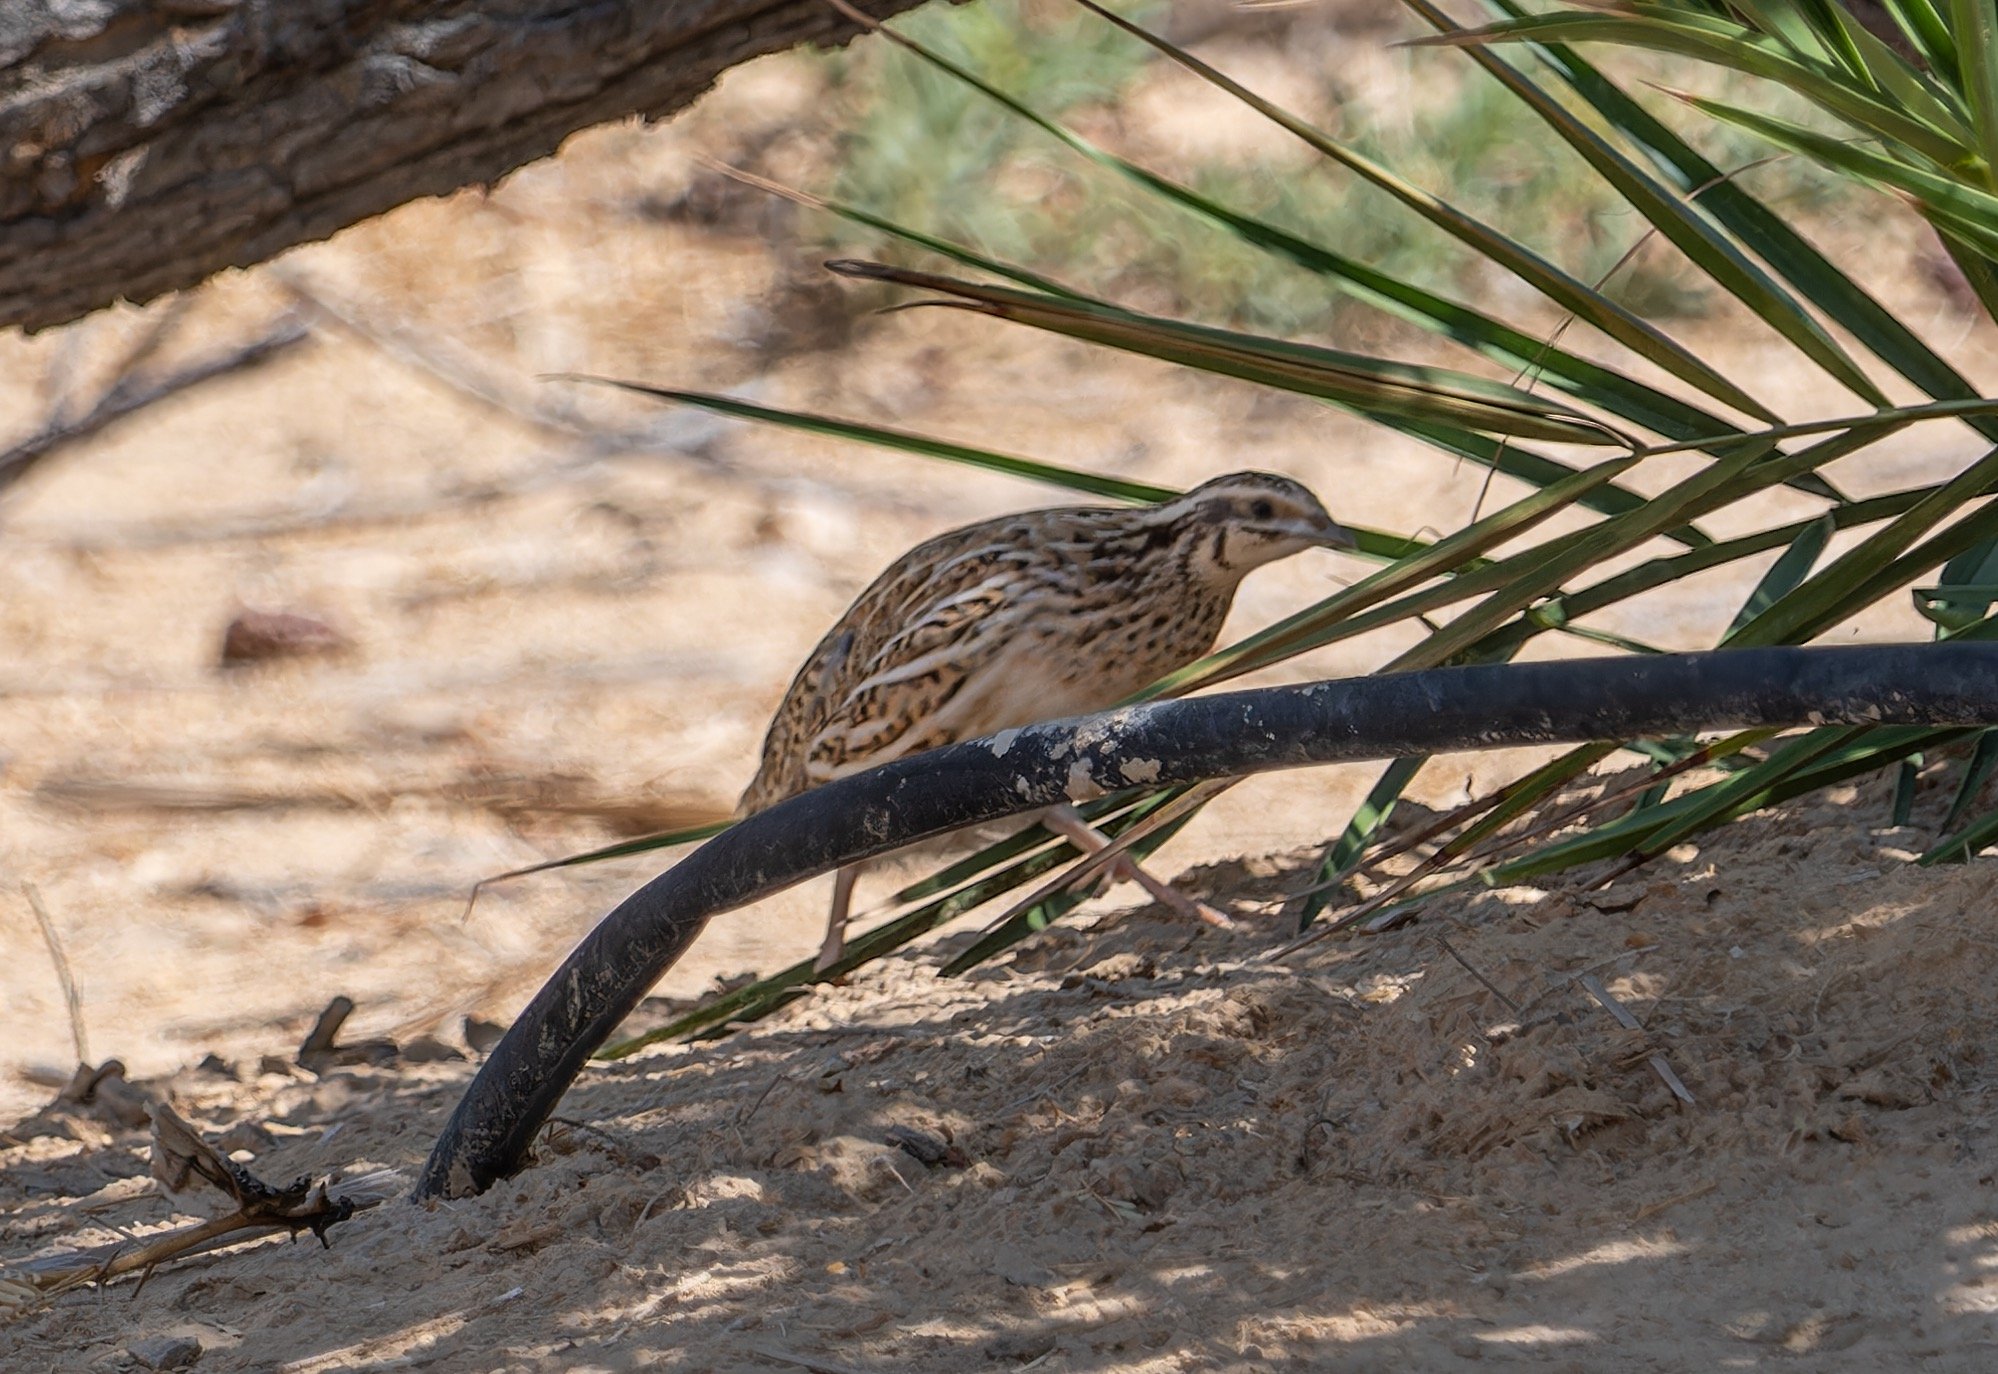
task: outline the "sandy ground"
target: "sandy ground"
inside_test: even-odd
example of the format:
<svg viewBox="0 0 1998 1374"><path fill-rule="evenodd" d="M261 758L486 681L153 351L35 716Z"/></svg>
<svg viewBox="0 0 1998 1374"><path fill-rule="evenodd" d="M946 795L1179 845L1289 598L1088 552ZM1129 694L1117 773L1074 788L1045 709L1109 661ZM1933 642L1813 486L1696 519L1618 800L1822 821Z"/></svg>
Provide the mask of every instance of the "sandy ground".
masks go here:
<svg viewBox="0 0 1998 1374"><path fill-rule="evenodd" d="M746 71L673 126L598 130L495 191L415 206L192 295L162 359L199 356L302 308L316 333L277 361L171 400L52 457L0 507L0 987L0 1117L25 1123L0 1141L0 1260L164 1227L175 1213L144 1184L144 1136L75 1111L34 1118L78 1057L30 889L75 968L89 1059L115 1058L269 1177L416 1165L472 1067L465 1060L309 1075L288 1065L314 1014L337 992L360 1005L349 1032L463 1047L467 1014L505 1021L589 923L656 864L630 860L499 887L464 921L466 889L485 874L727 809L791 667L856 591L901 548L953 524L1053 499L1031 484L624 403L534 380L570 368L753 394L1171 484L1246 465L1295 473L1351 522L1406 532L1461 524L1478 502L1479 474L1318 407L937 312L870 316L878 300L827 290L787 242L790 214L716 192L693 161L808 126L812 82L780 61ZM1002 964L950 982L931 973L959 936L880 966L744 1035L588 1073L534 1170L473 1203L373 1211L309 1245L213 1257L0 1326L0 1369L122 1369L146 1337L194 1335L202 1370L1111 1369L1427 1368L1501 1357L1571 1367L1987 1367L1997 1228L1984 1056L1994 946L1981 931L1987 869L1907 870L1924 832L1882 831L1887 803L1870 791L1763 817L1590 898L1569 887L1442 906L1415 928L1270 964L1275 918L1195 934L1111 896ZM1371 771L1346 768L1243 785L1165 850L1159 867L1249 914L1274 904L1365 790ZM25 435L173 307L163 304L0 345L0 414ZM659 991L677 997L815 948L823 882L719 921ZM318 616L350 641L331 656L224 670L223 627L245 607ZM1735 320L1685 331L1796 414L1850 408ZM1607 625L1676 648L1711 642L1753 571L1705 579ZM1301 606L1362 566L1316 554L1256 575L1239 598L1231 636ZM1861 493L1956 468L1973 447L1927 431L1834 475ZM1864 260L1943 343L1968 331L1914 264ZM1519 767L1504 755L1437 765L1416 792L1442 805ZM1406 641L1387 634L1285 666L1288 679L1369 670ZM950 1137L963 1159L931 1169L883 1141L893 1125ZM1630 1033L1578 990L1588 969L1645 1022ZM1922 624L1896 607L1836 637L1915 638ZM1647 1057L1656 1050L1698 1103L1678 1107ZM1991 376L1988 338L1963 348Z"/></svg>

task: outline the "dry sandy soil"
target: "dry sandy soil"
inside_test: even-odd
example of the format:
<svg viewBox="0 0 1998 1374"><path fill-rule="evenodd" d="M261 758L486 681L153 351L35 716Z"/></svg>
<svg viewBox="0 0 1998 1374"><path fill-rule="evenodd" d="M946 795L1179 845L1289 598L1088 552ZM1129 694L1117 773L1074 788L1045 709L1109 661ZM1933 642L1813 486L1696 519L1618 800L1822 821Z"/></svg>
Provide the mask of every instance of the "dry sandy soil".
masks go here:
<svg viewBox="0 0 1998 1374"><path fill-rule="evenodd" d="M740 1035L587 1072L531 1171L470 1203L383 1206L306 1243L213 1255L0 1324L0 1369L129 1369L147 1339L195 1337L201 1371L1445 1368L1482 1358L1579 1368L1989 1368L1998 1336L1998 1202L1988 1034L1998 973L1986 867L1908 869L1928 831L1889 829L1877 790L1846 791L1752 821L1594 894L1574 883L1441 905L1411 928L1270 963L1280 904L1371 779L1359 768L1255 781L1228 795L1162 854L1164 870L1245 915L1237 932L1192 931L1110 895L1000 963L954 981L933 976L962 933L887 962ZM725 810L749 774L763 723L793 665L847 601L896 551L949 525L1049 499L1031 485L620 402L534 380L569 368L751 393L1171 484L1250 464L1294 472L1352 522L1404 531L1461 524L1478 500L1478 475L1322 408L933 312L873 317L784 248L792 216L718 191L693 156L776 146L811 124L813 77L783 60L744 71L673 126L598 130L493 192L415 206L170 304L0 345L0 412L18 435L37 429L172 309L185 310L161 362L229 347L294 308L314 326L308 343L57 452L0 509L0 952L7 966L1 1054L0 1265L187 1219L145 1181L145 1135L80 1105L40 1113L79 1055L29 888L74 966L90 1060L114 1058L266 1178L416 1167L473 1066L469 1057L305 1073L292 1053L334 993L359 1003L349 1031L466 1055L465 1016L507 1019L596 915L655 865L631 860L500 887L462 918L469 883L495 871ZM717 922L660 991L678 997L814 948L822 882ZM244 607L318 616L348 641L332 654L224 670L222 628ZM1736 321L1687 332L1796 415L1850 408ZM1617 627L1678 648L1712 641L1750 574L1706 579ZM1300 606L1358 567L1315 555L1257 575L1239 599L1232 635ZM1839 478L1863 493L1960 466L1969 443L1927 431ZM1873 253L1863 263L1945 343L1970 330L1913 264ZM1418 795L1443 805L1519 766L1490 756L1433 767ZM1404 642L1385 635L1287 666L1288 678L1366 671ZM949 1139L958 1153L932 1167L886 1141L895 1126ZM1886 612L1836 637L1915 638L1915 617ZM1582 989L1587 973L1639 1016L1630 1032ZM1876 226L1831 222L1823 237L1857 244ZM1963 345L1990 379L1990 339ZM1654 1054L1696 1099L1678 1105Z"/></svg>

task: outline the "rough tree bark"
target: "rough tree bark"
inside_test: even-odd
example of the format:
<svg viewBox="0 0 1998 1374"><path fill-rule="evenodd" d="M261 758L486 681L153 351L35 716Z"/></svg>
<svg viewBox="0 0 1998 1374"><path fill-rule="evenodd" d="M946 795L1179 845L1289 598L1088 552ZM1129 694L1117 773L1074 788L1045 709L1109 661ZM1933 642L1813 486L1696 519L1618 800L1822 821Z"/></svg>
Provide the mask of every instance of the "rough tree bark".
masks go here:
<svg viewBox="0 0 1998 1374"><path fill-rule="evenodd" d="M0 0L0 326L49 327L122 298L139 301L195 284L224 267L249 265L412 199L498 179L584 127L630 115L661 116L687 105L733 63L804 42L844 42L855 30L821 0ZM877 17L908 8L917 0L872 0Z"/></svg>

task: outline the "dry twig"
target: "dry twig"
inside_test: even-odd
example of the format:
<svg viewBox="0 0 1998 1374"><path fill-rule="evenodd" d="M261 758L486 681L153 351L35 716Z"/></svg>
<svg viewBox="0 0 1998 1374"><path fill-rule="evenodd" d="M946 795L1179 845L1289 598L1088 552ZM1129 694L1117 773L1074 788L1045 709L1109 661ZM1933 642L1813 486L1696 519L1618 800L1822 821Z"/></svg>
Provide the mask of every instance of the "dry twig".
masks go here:
<svg viewBox="0 0 1998 1374"><path fill-rule="evenodd" d="M633 452L668 454L689 460L712 472L730 468L708 452L709 444L721 423L707 416L667 413L648 425L634 428L611 428L595 422L568 400L524 398L521 386L468 349L448 339L422 336L408 323L377 321L359 308L339 300L307 275L291 268L273 268L272 273L302 308L319 320L397 362L436 381L456 393L517 422L570 439L582 440L593 458Z"/></svg>
<svg viewBox="0 0 1998 1374"><path fill-rule="evenodd" d="M64 996L70 1022L77 1063L83 1065L90 1063L80 992L53 922L35 885L23 882L22 890L39 924Z"/></svg>
<svg viewBox="0 0 1998 1374"><path fill-rule="evenodd" d="M153 1135L152 1176L166 1194L177 1199L218 1193L233 1203L233 1211L138 1242L126 1241L104 1248L45 1256L0 1269L0 1321L21 1316L66 1291L133 1273L146 1274L165 1262L281 1232L311 1231L325 1245L328 1228L401 1192L405 1181L392 1171L380 1171L335 1183L302 1177L281 1188L267 1184L210 1145L168 1105L156 1102L152 1107Z"/></svg>
<svg viewBox="0 0 1998 1374"><path fill-rule="evenodd" d="M66 407L59 406L45 429L0 453L0 493L20 480L31 468L64 447L102 431L110 425L160 401L217 378L260 366L312 337L307 326L294 316L285 316L252 341L231 350L153 378L124 377L87 412L73 420L66 417ZM143 343L134 353L141 360L152 351Z"/></svg>
<svg viewBox="0 0 1998 1374"><path fill-rule="evenodd" d="M1575 981L1625 1029L1642 1032L1642 1023L1592 974L1583 974ZM1647 1057L1647 1062L1664 1084L1678 1100L1687 1105L1695 1105L1695 1099L1660 1051L1652 1051Z"/></svg>

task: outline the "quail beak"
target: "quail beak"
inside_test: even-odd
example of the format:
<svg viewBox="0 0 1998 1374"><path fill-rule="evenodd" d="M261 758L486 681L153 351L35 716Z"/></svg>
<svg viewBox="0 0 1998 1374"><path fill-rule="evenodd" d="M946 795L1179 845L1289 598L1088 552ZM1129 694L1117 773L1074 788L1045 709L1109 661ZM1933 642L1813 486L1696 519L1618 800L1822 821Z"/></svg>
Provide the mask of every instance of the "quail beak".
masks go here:
<svg viewBox="0 0 1998 1374"><path fill-rule="evenodd" d="M1341 526L1328 520L1316 533L1314 542L1325 549L1350 551L1358 549L1358 542L1352 532Z"/></svg>

